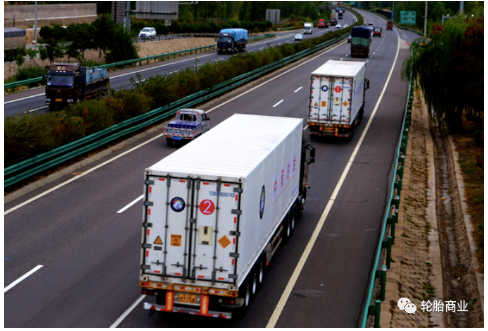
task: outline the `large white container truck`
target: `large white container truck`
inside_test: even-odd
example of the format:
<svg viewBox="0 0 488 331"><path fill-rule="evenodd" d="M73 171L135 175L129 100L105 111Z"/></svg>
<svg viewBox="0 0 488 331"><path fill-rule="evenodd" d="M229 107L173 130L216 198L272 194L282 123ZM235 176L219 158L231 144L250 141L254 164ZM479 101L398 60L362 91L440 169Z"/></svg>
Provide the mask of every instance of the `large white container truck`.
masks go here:
<svg viewBox="0 0 488 331"><path fill-rule="evenodd" d="M313 22L305 22L304 25L304 34L312 34L313 32Z"/></svg>
<svg viewBox="0 0 488 331"><path fill-rule="evenodd" d="M330 60L311 73L310 90L310 99L308 121L311 139L323 136L330 136L341 137L351 140L357 127L364 114L365 96L365 90L369 88L369 80L365 78L366 66L364 62L342 61Z"/></svg>
<svg viewBox="0 0 488 331"><path fill-rule="evenodd" d="M280 244L288 241L305 204L309 163L314 163L315 149L305 142L302 119L267 116L236 114L172 154L145 170L144 204L142 238L140 284L143 294L156 296L156 303L145 303L145 309L169 312L178 312L223 318L242 317L262 283L265 270Z"/></svg>

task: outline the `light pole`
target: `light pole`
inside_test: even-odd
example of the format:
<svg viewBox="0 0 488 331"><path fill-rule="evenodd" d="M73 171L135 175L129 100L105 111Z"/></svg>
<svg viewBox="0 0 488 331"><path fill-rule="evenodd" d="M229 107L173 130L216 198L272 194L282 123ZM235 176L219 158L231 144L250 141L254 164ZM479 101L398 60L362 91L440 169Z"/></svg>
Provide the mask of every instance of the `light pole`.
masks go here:
<svg viewBox="0 0 488 331"><path fill-rule="evenodd" d="M428 1L425 1L425 12L424 29L424 37L428 36L427 35L427 15Z"/></svg>
<svg viewBox="0 0 488 331"><path fill-rule="evenodd" d="M34 28L35 40L36 45L37 43L37 11L38 13L37 8L37 1L35 1L35 24Z"/></svg>
<svg viewBox="0 0 488 331"><path fill-rule="evenodd" d="M391 20L394 21L394 1L392 1L392 9Z"/></svg>
<svg viewBox="0 0 488 331"><path fill-rule="evenodd" d="M464 8L464 1L460 1L460 14L463 14Z"/></svg>
<svg viewBox="0 0 488 331"><path fill-rule="evenodd" d="M443 14L442 19L442 24L443 26L444 20L446 18L450 18L450 15L448 14L445 16Z"/></svg>

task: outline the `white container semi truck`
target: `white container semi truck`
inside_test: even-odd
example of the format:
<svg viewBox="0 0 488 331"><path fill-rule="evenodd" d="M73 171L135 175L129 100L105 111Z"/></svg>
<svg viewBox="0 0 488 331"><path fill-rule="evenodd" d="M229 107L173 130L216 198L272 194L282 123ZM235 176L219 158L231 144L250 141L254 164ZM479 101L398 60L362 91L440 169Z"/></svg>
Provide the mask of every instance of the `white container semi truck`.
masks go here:
<svg viewBox="0 0 488 331"><path fill-rule="evenodd" d="M195 140L145 170L144 203L140 276L139 283L143 294L156 296L156 303L145 303L145 309L167 312L176 312L223 318L242 317L262 284L265 270L280 244L287 242L293 232L296 220L301 217L306 198L308 171L309 164L314 162L315 149L304 140L303 119L268 116L235 114Z"/></svg>
<svg viewBox="0 0 488 331"><path fill-rule="evenodd" d="M342 61L330 60L311 73L310 90L310 99L308 121L311 139L323 136L327 136L342 137L351 140L357 127L364 114L365 96L365 90L369 88L369 80L365 78L366 66L364 62Z"/></svg>

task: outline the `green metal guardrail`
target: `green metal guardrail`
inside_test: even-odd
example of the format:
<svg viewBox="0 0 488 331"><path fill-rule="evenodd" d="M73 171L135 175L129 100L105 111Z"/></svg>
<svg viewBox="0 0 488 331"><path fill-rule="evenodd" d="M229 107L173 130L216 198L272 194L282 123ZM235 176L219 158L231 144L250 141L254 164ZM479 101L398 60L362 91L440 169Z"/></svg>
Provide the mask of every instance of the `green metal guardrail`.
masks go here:
<svg viewBox="0 0 488 331"><path fill-rule="evenodd" d="M112 63L98 66L100 68L110 68L120 66L124 69L126 65L131 65L138 62L140 66L144 60L149 64L149 60L154 60L158 59L162 60L166 59L175 58L179 56L196 53L204 51L209 51L216 48L216 44L211 45L199 47L168 53L150 56L145 57L136 59L117 62ZM23 85L27 85L30 90L30 84L34 83L38 83L43 81L43 77L37 77L31 79L9 83L4 85L4 89L12 88ZM274 37L274 34L263 34L265 35L251 36L248 41L251 42L262 40L269 38Z"/></svg>
<svg viewBox="0 0 488 331"><path fill-rule="evenodd" d="M8 167L4 169L4 187L7 187L38 173L110 142L126 135L154 124L174 114L178 109L189 108L209 99L233 89L256 78L274 70L320 50L342 40L351 34L348 32L339 37L330 40L299 52L272 63L239 76L218 85L212 88L201 91L174 102L166 106L158 108L146 113L120 123L96 133L50 151Z"/></svg>
<svg viewBox="0 0 488 331"><path fill-rule="evenodd" d="M412 80L409 85L409 91L405 108L404 118L395 157L395 164L391 189L390 189L387 212L384 218L379 242L370 283L368 289L368 294L363 313L361 324L362 329L367 327L368 315L374 315L374 327L378 329L380 321L381 302L385 301L386 281L386 274L388 269L390 269L391 257L391 247L394 243L395 237L395 226L398 221L400 198L405 162L405 158L410 126L413 99L414 83ZM375 287L375 280L380 279L380 300L375 300L372 306L372 300ZM386 263L379 268L381 253L386 248ZM391 235L386 235L389 229Z"/></svg>

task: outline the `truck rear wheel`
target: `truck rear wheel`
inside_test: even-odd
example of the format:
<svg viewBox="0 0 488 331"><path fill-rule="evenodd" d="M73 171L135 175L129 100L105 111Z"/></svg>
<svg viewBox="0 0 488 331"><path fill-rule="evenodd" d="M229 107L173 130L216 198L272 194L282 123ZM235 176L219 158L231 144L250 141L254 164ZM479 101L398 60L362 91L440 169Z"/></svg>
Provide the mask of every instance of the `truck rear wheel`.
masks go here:
<svg viewBox="0 0 488 331"><path fill-rule="evenodd" d="M259 259L256 264L257 282L257 289L259 290L261 287L264 280L264 272L266 261L265 253L264 255L263 253L262 255Z"/></svg>
<svg viewBox="0 0 488 331"><path fill-rule="evenodd" d="M286 218L287 218L285 222L283 232L284 230L283 239L284 244L287 244L289 240L293 233L292 224L290 217L289 216L291 215L287 215Z"/></svg>
<svg viewBox="0 0 488 331"><path fill-rule="evenodd" d="M172 146L173 140L174 139L168 138L166 139L167 143L167 146L170 147Z"/></svg>
<svg viewBox="0 0 488 331"><path fill-rule="evenodd" d="M243 306L236 309L232 313L232 317L237 319L241 319L242 318L247 314L251 300L251 291L250 276L249 274L246 280L241 286L239 290L239 298L243 298L244 299Z"/></svg>

